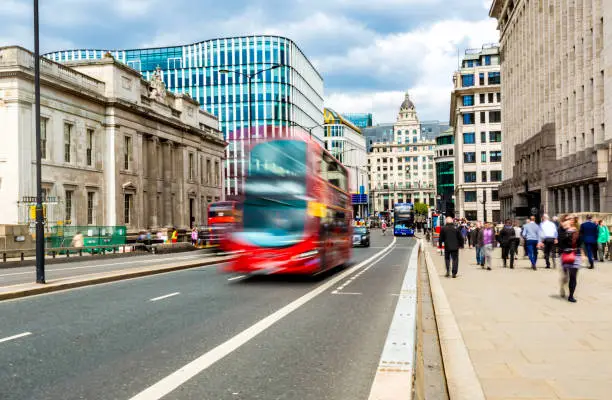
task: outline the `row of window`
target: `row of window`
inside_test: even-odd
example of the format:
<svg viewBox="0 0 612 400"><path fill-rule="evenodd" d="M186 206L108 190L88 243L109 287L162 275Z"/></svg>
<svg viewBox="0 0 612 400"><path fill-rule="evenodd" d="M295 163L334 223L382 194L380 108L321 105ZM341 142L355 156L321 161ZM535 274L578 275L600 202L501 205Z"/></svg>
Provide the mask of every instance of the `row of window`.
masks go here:
<svg viewBox="0 0 612 400"><path fill-rule="evenodd" d="M502 162L502 151L489 151L489 162ZM472 163L476 163L476 152L464 152L464 163L470 164ZM481 158L481 162L486 163L487 161L487 152L483 151L480 152Z"/></svg>
<svg viewBox="0 0 612 400"><path fill-rule="evenodd" d="M480 105L489 104L501 103L501 92L495 93L480 93L478 99ZM474 106L475 104L476 96L472 94L473 95L464 95L462 98L463 106Z"/></svg>
<svg viewBox="0 0 612 400"><path fill-rule="evenodd" d="M484 111L479 113L480 117L480 123L483 124L488 123L486 122L493 123L501 123L501 111L499 110L497 111L489 111L488 113ZM472 112L473 113L463 113L463 125L474 125L476 120L476 114ZM488 115L488 121L487 120L487 113Z"/></svg>
<svg viewBox="0 0 612 400"><path fill-rule="evenodd" d="M480 182L484 183L489 182L501 182L502 178L502 174L501 171L490 171L490 180L488 180L488 171L481 171L481 178ZM477 172L464 172L464 183L477 183Z"/></svg>
<svg viewBox="0 0 612 400"><path fill-rule="evenodd" d="M464 201L467 203L473 203L477 201L477 191L465 191L464 194ZM499 191L494 189L491 193L491 197L492 195L491 201L499 201ZM486 201L486 198L482 199Z"/></svg>
<svg viewBox="0 0 612 400"><path fill-rule="evenodd" d="M74 133L74 124L66 122L63 128L63 162L68 163L73 163L73 152L77 148L73 145ZM49 134L48 130L49 124L49 119L43 117L41 120L41 156L43 160L51 160L51 155L48 149L48 142ZM88 166L93 166L94 162L95 130L89 127L86 131L86 145L85 164Z"/></svg>
<svg viewBox="0 0 612 400"><path fill-rule="evenodd" d="M489 131L488 134L488 143L501 143L501 131ZM476 144L476 136L475 132L467 132L463 134L463 140L464 144ZM481 132L480 139L480 143L487 143L487 132Z"/></svg>
<svg viewBox="0 0 612 400"><path fill-rule="evenodd" d="M490 72L487 74L481 72L478 76L478 82L479 86L494 85L499 85L501 82L501 77L500 72ZM474 74L461 74L461 83L463 88L470 87L475 87L476 77Z"/></svg>
<svg viewBox="0 0 612 400"><path fill-rule="evenodd" d="M417 151L429 150L433 150L433 145L423 146L422 144L421 146L416 146L396 147L390 148L388 147L376 148L375 147L374 152L378 153L380 152L384 153L389 152L401 152L405 151L406 152ZM419 147L421 147L421 149L419 150Z"/></svg>
<svg viewBox="0 0 612 400"><path fill-rule="evenodd" d="M478 67L483 65L485 66L498 65L499 63L499 56L497 56L485 55L476 60L464 60L462 64L464 69L465 68L469 68Z"/></svg>

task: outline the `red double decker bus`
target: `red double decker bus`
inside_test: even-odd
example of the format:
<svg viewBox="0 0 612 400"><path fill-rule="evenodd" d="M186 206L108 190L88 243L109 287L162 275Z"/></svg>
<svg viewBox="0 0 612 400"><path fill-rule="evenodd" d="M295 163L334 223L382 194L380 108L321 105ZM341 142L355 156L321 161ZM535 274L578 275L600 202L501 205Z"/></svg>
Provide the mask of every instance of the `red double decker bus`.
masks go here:
<svg viewBox="0 0 612 400"><path fill-rule="evenodd" d="M248 174L246 179L243 208L243 225L241 230L230 235L228 241L228 249L239 252L237 257L226 267L226 271L243 274L317 274L347 262L351 259L352 209L347 169L316 142L296 137L260 142L251 149Z"/></svg>
<svg viewBox="0 0 612 400"><path fill-rule="evenodd" d="M217 246L223 244L227 235L236 230L242 223L242 212L239 207L239 203L235 201L219 201L208 205L208 216L207 221L208 231L207 240L209 244Z"/></svg>

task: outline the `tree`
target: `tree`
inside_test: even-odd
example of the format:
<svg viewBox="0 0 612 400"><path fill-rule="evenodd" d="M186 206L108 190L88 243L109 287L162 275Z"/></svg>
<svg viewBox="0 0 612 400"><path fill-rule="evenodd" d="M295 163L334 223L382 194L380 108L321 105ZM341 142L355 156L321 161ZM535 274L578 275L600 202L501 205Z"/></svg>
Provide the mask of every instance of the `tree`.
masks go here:
<svg viewBox="0 0 612 400"><path fill-rule="evenodd" d="M420 215L428 215L429 208L428 205L423 203L418 202L414 204L414 210L415 214Z"/></svg>

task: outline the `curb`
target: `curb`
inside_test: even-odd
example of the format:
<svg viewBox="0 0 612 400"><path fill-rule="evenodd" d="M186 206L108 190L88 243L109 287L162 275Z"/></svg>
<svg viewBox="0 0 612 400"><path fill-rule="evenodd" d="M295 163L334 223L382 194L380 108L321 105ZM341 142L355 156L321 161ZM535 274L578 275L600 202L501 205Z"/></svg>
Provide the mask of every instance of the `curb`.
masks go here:
<svg viewBox="0 0 612 400"><path fill-rule="evenodd" d="M477 376L462 335L452 311L430 254L426 249L422 247L424 254L430 281L430 285L442 354L443 362L448 388L450 400L486 400L480 381Z"/></svg>
<svg viewBox="0 0 612 400"><path fill-rule="evenodd" d="M228 256L226 257L220 257L213 260L201 260L178 264L171 264L148 270L131 270L116 271L103 276L86 278L86 276L82 279L66 282L61 282L66 280L65 278L61 280L52 281L40 286L11 292L0 293L0 301L20 298L49 293L82 287L136 278L189 269L197 267L211 265L226 262L234 256Z"/></svg>

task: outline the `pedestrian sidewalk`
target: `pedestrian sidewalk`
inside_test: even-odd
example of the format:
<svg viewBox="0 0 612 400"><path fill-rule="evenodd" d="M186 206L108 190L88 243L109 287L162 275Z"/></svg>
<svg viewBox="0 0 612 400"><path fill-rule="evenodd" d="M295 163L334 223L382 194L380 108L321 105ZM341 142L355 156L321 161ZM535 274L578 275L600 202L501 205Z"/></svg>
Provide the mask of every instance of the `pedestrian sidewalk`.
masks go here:
<svg viewBox="0 0 612 400"><path fill-rule="evenodd" d="M596 270L583 269L578 273L577 304L570 303L559 295L560 269L545 269L544 259L538 259L538 271L531 270L529 261L521 255L514 269L502 268L501 249L494 249L493 271L488 271L475 264L475 249L460 250L459 274L457 279L445 278L444 260L437 249L426 245L437 270L440 281L460 330L472 363L487 399L586 399L612 400L612 263L596 263Z"/></svg>

